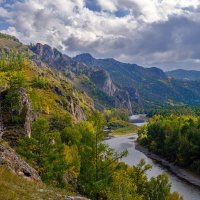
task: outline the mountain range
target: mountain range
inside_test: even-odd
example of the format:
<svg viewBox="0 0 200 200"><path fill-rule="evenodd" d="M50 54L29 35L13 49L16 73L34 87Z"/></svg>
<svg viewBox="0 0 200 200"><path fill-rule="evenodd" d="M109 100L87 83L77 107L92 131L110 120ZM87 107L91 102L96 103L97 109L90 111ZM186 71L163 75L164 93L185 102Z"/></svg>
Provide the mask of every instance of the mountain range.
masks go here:
<svg viewBox="0 0 200 200"><path fill-rule="evenodd" d="M20 49L23 51L31 52L31 58L34 63L41 67L48 66L53 70L62 74L69 80L77 91L84 92L93 99L95 107L100 110L107 108L124 108L128 109L130 114L137 112L142 112L151 108L160 107L170 105L177 105L181 104L192 105L196 105L200 104L200 82L197 75L194 79L194 71L186 81L185 77L188 77L186 71L182 71L182 75L177 76L177 71L168 72L166 73L160 69L155 67L145 68L136 64L122 63L112 58L104 59L97 59L88 53L80 54L73 58L46 44L39 44L41 43L33 44L28 46L21 43L16 38L7 36L7 39L4 35L0 40L4 49Z"/></svg>
<svg viewBox="0 0 200 200"><path fill-rule="evenodd" d="M179 69L175 70L166 72L167 76L170 77L177 79L185 80L194 81L200 81L200 71L192 70L188 70Z"/></svg>

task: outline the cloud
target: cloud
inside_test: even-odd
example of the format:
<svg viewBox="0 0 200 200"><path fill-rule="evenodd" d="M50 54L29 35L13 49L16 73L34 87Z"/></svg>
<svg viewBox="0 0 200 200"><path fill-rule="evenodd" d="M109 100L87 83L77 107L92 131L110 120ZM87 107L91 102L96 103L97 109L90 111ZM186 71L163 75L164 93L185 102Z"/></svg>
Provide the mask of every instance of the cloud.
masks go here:
<svg viewBox="0 0 200 200"><path fill-rule="evenodd" d="M116 12L117 11L116 2L114 1L109 1L101 0L97 0L98 5L103 9L101 10L106 10L112 12Z"/></svg>
<svg viewBox="0 0 200 200"><path fill-rule="evenodd" d="M2 30L7 33L14 35L25 43L36 42L46 43L58 48L69 55L74 55L83 52L88 52L97 57L112 57L127 62L133 62L147 66L152 65L168 68L168 62L172 67L176 67L179 63L183 66L184 60L190 68L196 67L200 58L200 41L199 37L200 31L200 1L198 0L135 0L111 0L107 1L103 0L56 0L52 1L46 0L22 0L18 1L12 0L0 0L0 18L3 23Z"/></svg>

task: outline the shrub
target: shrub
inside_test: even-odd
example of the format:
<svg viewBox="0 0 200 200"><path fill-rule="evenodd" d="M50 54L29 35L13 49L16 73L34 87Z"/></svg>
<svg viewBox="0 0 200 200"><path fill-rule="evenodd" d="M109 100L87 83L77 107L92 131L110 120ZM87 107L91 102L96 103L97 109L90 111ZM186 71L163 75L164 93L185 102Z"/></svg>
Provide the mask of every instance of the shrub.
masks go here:
<svg viewBox="0 0 200 200"><path fill-rule="evenodd" d="M48 89L49 88L49 84L47 80L43 78L37 77L35 76L32 81L32 83L33 87L41 89Z"/></svg>

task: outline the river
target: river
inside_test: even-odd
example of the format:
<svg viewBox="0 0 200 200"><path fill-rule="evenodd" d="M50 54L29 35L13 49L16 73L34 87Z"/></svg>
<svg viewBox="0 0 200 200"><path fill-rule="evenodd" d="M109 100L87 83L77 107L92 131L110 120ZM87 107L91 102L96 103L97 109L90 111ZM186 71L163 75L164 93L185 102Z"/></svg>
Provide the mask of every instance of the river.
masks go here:
<svg viewBox="0 0 200 200"><path fill-rule="evenodd" d="M138 164L141 159L145 160L147 164L151 164L152 165L152 169L147 174L149 178L153 176L156 176L164 172L168 174L170 182L172 183L172 191L176 191L180 193L184 198L184 200L200 200L200 190L199 188L192 185L179 178L166 169L162 166L146 156L145 154L135 149L135 141L137 137L137 135L133 134L134 135L115 137L105 141L110 147L114 149L118 152L121 152L125 150L128 150L128 156L122 159L125 163L131 166L134 165ZM141 125L144 123L138 123L137 121L137 125Z"/></svg>

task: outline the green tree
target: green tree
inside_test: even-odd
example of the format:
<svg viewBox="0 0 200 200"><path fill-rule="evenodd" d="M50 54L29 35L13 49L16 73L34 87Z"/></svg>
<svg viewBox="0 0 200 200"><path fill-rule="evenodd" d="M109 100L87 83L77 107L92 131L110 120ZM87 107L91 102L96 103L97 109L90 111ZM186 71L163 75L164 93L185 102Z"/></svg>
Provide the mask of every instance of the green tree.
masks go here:
<svg viewBox="0 0 200 200"><path fill-rule="evenodd" d="M33 123L32 130L32 138L25 138L20 141L20 146L18 150L18 152L22 155L30 162L31 162L38 171L42 178L46 183L52 184L60 186L64 186L63 176L67 168L67 164L65 158L64 150L64 146L61 141L60 134L59 132L50 132L49 128L49 124L47 120L43 118L39 118L38 120Z"/></svg>

